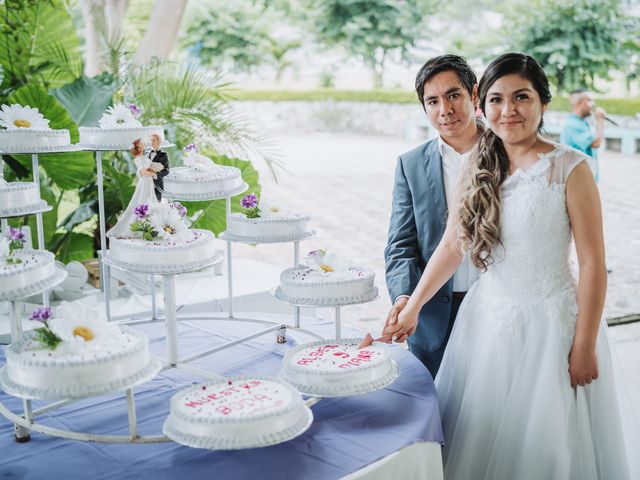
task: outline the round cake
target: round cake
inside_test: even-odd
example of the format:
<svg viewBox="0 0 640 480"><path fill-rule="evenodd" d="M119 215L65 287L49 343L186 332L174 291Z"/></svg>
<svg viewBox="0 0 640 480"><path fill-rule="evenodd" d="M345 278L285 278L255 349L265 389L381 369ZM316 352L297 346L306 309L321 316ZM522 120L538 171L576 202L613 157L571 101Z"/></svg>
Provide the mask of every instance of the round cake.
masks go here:
<svg viewBox="0 0 640 480"><path fill-rule="evenodd" d="M303 433L310 425L313 417L311 412L303 402L298 392L289 385L273 379L258 377L240 377L222 381L192 386L174 395L171 400L170 413L162 429L165 435L178 443L197 448L220 449L224 450L262 447L287 441Z"/></svg>
<svg viewBox="0 0 640 480"><path fill-rule="evenodd" d="M164 196L169 198L203 200L226 198L240 193L246 188L239 169L234 167L220 166L210 170L203 170L185 166L172 168L169 174L164 179Z"/></svg>
<svg viewBox="0 0 640 480"><path fill-rule="evenodd" d="M288 212L278 212L269 216L254 218L249 218L241 213L232 213L227 220L227 226L225 234L237 239L249 241L253 240L264 241L287 241L306 238L315 234L309 224L311 219L309 216Z"/></svg>
<svg viewBox="0 0 640 480"><path fill-rule="evenodd" d="M56 130L50 129L37 130L28 128L21 128L9 130L0 130L0 150L5 151L22 151L26 152L43 150L70 146L70 134L68 130L64 129L60 129Z"/></svg>
<svg viewBox="0 0 640 480"><path fill-rule="evenodd" d="M377 342L364 348L358 348L361 339L352 338L329 341L323 340L305 344L287 351L284 358L280 377L293 385L302 393L320 396L341 396L367 393L382 388L397 378L397 366L391 359L387 344Z"/></svg>
<svg viewBox="0 0 640 480"><path fill-rule="evenodd" d="M340 259L335 254L329 253L324 250L317 250L309 253L302 265L286 269L280 274L280 284L275 293L277 298L290 303L302 305L344 305L369 301L377 298L378 292L374 284L375 274L370 270Z"/></svg>
<svg viewBox="0 0 640 480"><path fill-rule="evenodd" d="M87 318L79 318L75 320L61 319L49 320L50 331L62 339L54 348L41 344L38 329L26 332L19 341L10 345L6 351L6 375L1 377L4 389L24 398L56 398L79 397L124 389L157 372L159 363L153 373L148 372L150 361L147 338L141 333L129 328L104 321Z"/></svg>
<svg viewBox="0 0 640 480"><path fill-rule="evenodd" d="M40 195L39 184L32 182L14 182L8 183L0 179L0 216L5 212L10 212L20 210L27 211L31 209L38 209L46 206L46 202L41 201Z"/></svg>
<svg viewBox="0 0 640 480"><path fill-rule="evenodd" d="M8 299L30 294L27 290L37 284L48 280L56 276L55 258L53 253L47 251L27 249L20 249L13 252L10 256L6 257L0 256L0 299Z"/></svg>
<svg viewBox="0 0 640 480"><path fill-rule="evenodd" d="M193 234L190 240L183 241L163 240L159 239L150 241L136 238L110 238L109 256L113 261L146 270L153 271L168 271L172 268L179 269L212 261L216 255L214 234L209 230L190 230Z"/></svg>
<svg viewBox="0 0 640 480"><path fill-rule="evenodd" d="M116 150L128 150L136 139L142 139L145 145L151 145L151 135L155 134L160 136L161 140L164 141L164 131L162 126L141 126L137 127L131 126L130 127L114 128L107 128L79 127L79 144L84 147L97 147L108 148Z"/></svg>

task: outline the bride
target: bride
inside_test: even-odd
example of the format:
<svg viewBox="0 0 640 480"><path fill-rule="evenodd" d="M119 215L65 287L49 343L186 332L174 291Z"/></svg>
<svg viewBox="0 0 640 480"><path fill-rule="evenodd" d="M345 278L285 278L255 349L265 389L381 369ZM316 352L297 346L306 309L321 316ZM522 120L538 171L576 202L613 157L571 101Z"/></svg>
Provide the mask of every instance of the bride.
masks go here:
<svg viewBox="0 0 640 480"><path fill-rule="evenodd" d="M134 211L137 206L141 204L147 204L158 203L153 180L156 174L151 168L152 160L144 156L144 145L141 139L133 141L133 148L129 149L134 158L134 162L137 169L137 184L133 195L126 209L114 227L111 228L106 234L107 237L127 238L131 236L130 226L137 218Z"/></svg>
<svg viewBox="0 0 640 480"><path fill-rule="evenodd" d="M488 66L479 84L480 105L490 127L482 136L474 159L462 177L457 206L452 209L443 239L427 265L419 283L397 321L384 329L383 339L403 341L415 332L420 309L452 275L463 258L462 251L468 251L475 265L484 271L462 302L436 381L445 438L444 455L446 479L527 479L640 479L639 457L640 431L608 342L606 323L601 320L606 290L606 274L600 199L585 155L539 137L543 115L552 97L544 71L531 56L513 53L500 56ZM571 273L568 256L573 235L580 270L577 287Z"/></svg>

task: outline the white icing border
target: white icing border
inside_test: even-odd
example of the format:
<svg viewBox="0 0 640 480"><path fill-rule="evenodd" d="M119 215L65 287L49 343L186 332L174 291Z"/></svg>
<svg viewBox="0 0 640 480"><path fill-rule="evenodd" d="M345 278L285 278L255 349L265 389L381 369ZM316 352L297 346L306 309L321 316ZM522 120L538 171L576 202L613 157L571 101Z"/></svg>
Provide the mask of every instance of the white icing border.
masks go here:
<svg viewBox="0 0 640 480"><path fill-rule="evenodd" d="M378 288L374 286L367 294L358 296L335 297L323 299L311 298L295 298L287 296L283 294L280 286L278 286L270 293L279 300L294 306L317 306L322 307L351 305L365 303L375 300L379 298ZM341 284L345 282L337 282Z"/></svg>
<svg viewBox="0 0 640 480"><path fill-rule="evenodd" d="M67 271L60 269L56 269L56 273L52 276L41 281L21 288L4 292L0 292L0 300L16 300L25 297L41 293L54 287L66 279L67 275Z"/></svg>
<svg viewBox="0 0 640 480"><path fill-rule="evenodd" d="M156 266L146 265L132 264L113 259L109 253L103 258L103 263L109 266L133 272L165 275L186 273L191 272L215 265L224 259L223 253L216 250L215 255L209 258L195 262L185 263L173 265L154 265Z"/></svg>
<svg viewBox="0 0 640 480"><path fill-rule="evenodd" d="M247 237L230 234L226 231L223 232L217 237L223 240L240 243L259 244L282 243L305 240L316 236L317 233L314 229L309 231L301 232L300 234L280 236L257 236Z"/></svg>
<svg viewBox="0 0 640 480"><path fill-rule="evenodd" d="M148 365L141 370L129 376L119 380L100 385L77 385L60 388L44 389L27 387L14 383L8 376L6 364L0 371L0 386L6 392L18 398L29 399L56 400L70 398L80 398L101 395L121 391L146 382L155 377L161 371L163 364L159 359L151 357Z"/></svg>
<svg viewBox="0 0 640 480"><path fill-rule="evenodd" d="M166 187L162 195L167 198L184 201L211 201L229 198L244 192L250 187L244 181L243 184L233 189L226 191L217 191L204 193L184 194L178 194L170 192ZM192 183L199 183L197 182L189 182Z"/></svg>
<svg viewBox="0 0 640 480"><path fill-rule="evenodd" d="M53 207L48 205L46 201L40 199L39 203L30 205L13 208L4 209L0 209L0 218L7 218L16 216L20 216L29 215L51 211Z"/></svg>
<svg viewBox="0 0 640 480"><path fill-rule="evenodd" d="M23 154L57 153L64 153L80 151L84 149L77 144L71 144L67 145L34 147L30 146L22 147L18 146L4 145L0 147L0 155Z"/></svg>

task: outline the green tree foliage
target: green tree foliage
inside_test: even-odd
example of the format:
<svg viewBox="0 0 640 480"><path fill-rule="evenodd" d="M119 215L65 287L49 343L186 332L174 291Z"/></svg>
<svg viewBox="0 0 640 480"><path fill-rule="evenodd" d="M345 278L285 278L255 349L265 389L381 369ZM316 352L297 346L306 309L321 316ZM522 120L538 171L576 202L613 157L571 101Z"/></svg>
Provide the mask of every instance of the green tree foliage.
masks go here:
<svg viewBox="0 0 640 480"><path fill-rule="evenodd" d="M516 33L513 37L513 47L531 55L539 61L560 92L582 87L594 88L595 78L610 79L609 71L623 69L632 52L638 52L638 23L624 14L619 0L543 0L532 6L529 1L526 7L527 14L518 15L514 20Z"/></svg>
<svg viewBox="0 0 640 480"><path fill-rule="evenodd" d="M398 51L403 58L407 56L409 49L415 45L416 40L425 37L427 31L426 18L434 9L437 2L433 0L321 0L315 2L315 29L319 39L330 46L343 46L349 54L359 57L373 71L375 87L382 87L385 62L391 51Z"/></svg>

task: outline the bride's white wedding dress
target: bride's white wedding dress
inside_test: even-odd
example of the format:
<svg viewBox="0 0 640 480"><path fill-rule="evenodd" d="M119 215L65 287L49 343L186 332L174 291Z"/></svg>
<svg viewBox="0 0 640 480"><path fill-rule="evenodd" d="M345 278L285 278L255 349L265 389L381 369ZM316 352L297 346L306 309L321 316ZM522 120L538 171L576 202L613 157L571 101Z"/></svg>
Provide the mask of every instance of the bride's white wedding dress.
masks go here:
<svg viewBox="0 0 640 480"><path fill-rule="evenodd" d="M605 321L601 323L597 344L599 378L586 387L571 388L568 370L568 359L575 330L577 307L576 286L569 265L571 233L565 198L565 183L573 168L587 157L559 145L526 171L518 170L502 185L501 246L494 250L495 261L473 286L462 303L436 381L445 438L445 479L521 480L525 479L574 480L611 480L640 479L640 434L637 422L608 340Z"/></svg>
<svg viewBox="0 0 640 480"><path fill-rule="evenodd" d="M137 219L134 211L137 206L141 204L147 204L158 203L152 177L140 175L140 171L147 169L153 161L145 156L139 156L134 159L137 171L137 182L135 191L126 209L115 225L106 234L107 237L127 238L133 236L129 226Z"/></svg>

